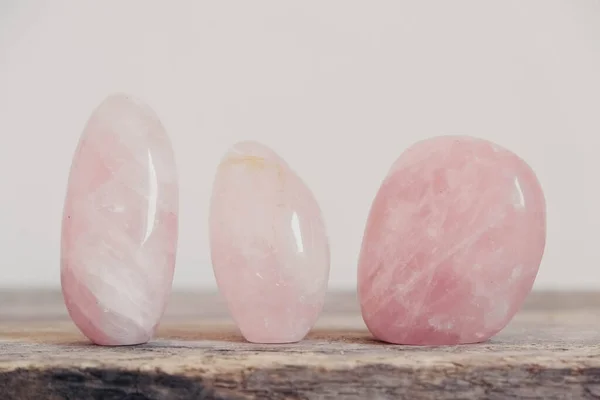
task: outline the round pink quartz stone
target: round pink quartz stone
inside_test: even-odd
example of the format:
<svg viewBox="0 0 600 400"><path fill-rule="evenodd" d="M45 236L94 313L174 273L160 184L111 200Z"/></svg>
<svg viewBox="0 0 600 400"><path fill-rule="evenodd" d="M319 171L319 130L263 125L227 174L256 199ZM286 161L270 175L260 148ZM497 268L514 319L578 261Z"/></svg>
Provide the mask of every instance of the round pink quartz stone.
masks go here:
<svg viewBox="0 0 600 400"><path fill-rule="evenodd" d="M137 100L125 95L114 95L107 98L92 114L81 137L72 164L63 214L61 257L61 280L64 299L72 320L92 342L102 345L129 345L147 342L153 335L164 310L171 288L176 253L178 230L178 183L173 153L169 139L162 125L152 110Z"/></svg>
<svg viewBox="0 0 600 400"><path fill-rule="evenodd" d="M398 344L427 345L449 345L484 341L503 329L520 307L533 285L544 252L546 228L544 195L535 174L525 162L514 154L488 141L467 137L439 137L416 143L395 162L376 195L368 219L360 256L358 274L358 290L363 318L372 334L380 340Z"/></svg>
<svg viewBox="0 0 600 400"><path fill-rule="evenodd" d="M232 315L246 340L257 343L283 343L296 342L304 338L316 321L323 306L328 280L330 257L328 240L320 209L310 190L282 159L265 146L252 142L243 142L234 146L223 158L218 168L213 188L210 217L210 241L213 266L219 288L225 299Z"/></svg>

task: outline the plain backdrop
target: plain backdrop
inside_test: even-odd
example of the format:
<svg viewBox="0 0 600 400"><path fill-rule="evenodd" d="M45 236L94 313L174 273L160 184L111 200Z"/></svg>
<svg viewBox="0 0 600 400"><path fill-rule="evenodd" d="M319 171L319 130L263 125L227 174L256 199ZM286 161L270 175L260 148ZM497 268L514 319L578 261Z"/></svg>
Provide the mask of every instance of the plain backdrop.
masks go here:
<svg viewBox="0 0 600 400"><path fill-rule="evenodd" d="M600 288L600 1L507 0L499 1L353 1L349 0L255 1L51 1L0 0L0 246L0 286L59 286L59 241L62 207L71 158L89 112L111 92L129 92L145 100L157 111L173 141L180 174L180 242L175 278L176 287L215 287L208 249L207 226L209 196L216 165L227 147L239 140L254 139L267 144L283 156L312 189L323 210L331 240L332 261L330 287L355 287L357 257L371 200L393 160L415 141L440 134L468 134L490 139L516 152L534 168L546 192L548 217L548 244L535 288L574 289Z"/></svg>

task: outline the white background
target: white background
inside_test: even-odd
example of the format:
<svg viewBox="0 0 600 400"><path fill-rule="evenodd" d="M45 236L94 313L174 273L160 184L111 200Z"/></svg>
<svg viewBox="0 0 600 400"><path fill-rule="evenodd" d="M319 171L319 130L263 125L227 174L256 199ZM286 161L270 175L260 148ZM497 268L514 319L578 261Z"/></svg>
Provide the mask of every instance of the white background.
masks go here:
<svg viewBox="0 0 600 400"><path fill-rule="evenodd" d="M92 109L110 92L125 91L141 97L155 109L173 139L180 175L181 189L180 240L175 286L214 287L207 237L208 203L214 170L224 150L237 140L253 139L266 143L284 157L312 188L323 209L332 242L331 287L355 287L356 262L368 209L383 176L396 157L414 141L438 134L468 134L490 139L520 154L537 172L546 194L548 209L548 242L536 288L600 288L600 1L352 1L348 0L258 1L51 1L0 0L0 286L59 286L59 240L62 205L71 158L83 126Z"/></svg>

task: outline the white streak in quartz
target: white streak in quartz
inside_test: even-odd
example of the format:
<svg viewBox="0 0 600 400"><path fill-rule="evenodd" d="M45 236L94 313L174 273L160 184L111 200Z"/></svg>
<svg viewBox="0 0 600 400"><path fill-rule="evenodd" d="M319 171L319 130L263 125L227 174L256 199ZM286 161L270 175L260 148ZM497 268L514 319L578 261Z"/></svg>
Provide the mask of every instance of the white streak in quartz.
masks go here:
<svg viewBox="0 0 600 400"><path fill-rule="evenodd" d="M515 205L520 208L524 208L525 206L525 201L522 188L521 187L518 176L517 178L516 176L514 179L514 185L515 183L517 201L516 201Z"/></svg>
<svg viewBox="0 0 600 400"><path fill-rule="evenodd" d="M298 214L295 211L292 215L291 223L291 227L295 238L297 251L298 253L302 253L304 252L304 248L303 241Z"/></svg>
<svg viewBox="0 0 600 400"><path fill-rule="evenodd" d="M146 232L144 236L143 242L147 242L146 241L154 230L155 221L156 217L158 196L158 180L154 164L152 155L150 151L148 151L148 208L146 222Z"/></svg>

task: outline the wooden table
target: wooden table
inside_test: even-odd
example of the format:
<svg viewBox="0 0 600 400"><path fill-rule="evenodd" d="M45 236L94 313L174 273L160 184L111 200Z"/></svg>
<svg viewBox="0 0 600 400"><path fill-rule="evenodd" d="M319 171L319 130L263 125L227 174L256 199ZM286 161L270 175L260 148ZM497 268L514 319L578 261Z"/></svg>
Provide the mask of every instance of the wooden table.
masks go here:
<svg viewBox="0 0 600 400"><path fill-rule="evenodd" d="M69 320L58 292L16 292L0 291L0 399L174 399L367 399L600 399L600 293L533 293L525 307L501 334L485 344L445 347L414 347L387 345L373 340L364 326L353 294L341 293L331 295L318 325L305 341L297 344L281 345L257 345L244 342L233 326L221 301L216 294L182 293L174 294L156 340L147 345L127 347L100 347L89 344Z"/></svg>

